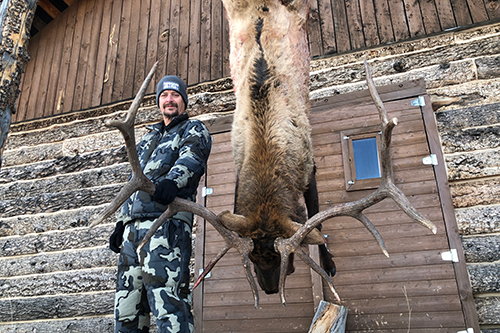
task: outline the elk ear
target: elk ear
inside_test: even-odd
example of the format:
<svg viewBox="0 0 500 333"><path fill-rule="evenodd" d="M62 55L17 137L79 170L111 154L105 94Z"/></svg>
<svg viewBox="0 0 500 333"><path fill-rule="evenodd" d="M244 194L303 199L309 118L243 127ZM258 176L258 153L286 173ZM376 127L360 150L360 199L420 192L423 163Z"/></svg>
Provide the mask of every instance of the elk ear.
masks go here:
<svg viewBox="0 0 500 333"><path fill-rule="evenodd" d="M325 244L325 239L324 237L318 229L314 228L305 238L302 243L303 244L315 244L320 245ZM296 222L291 221L292 226L293 230L293 234L294 233L303 225Z"/></svg>
<svg viewBox="0 0 500 333"><path fill-rule="evenodd" d="M223 211L219 216L221 224L226 228L237 233L241 236L244 235L248 228L248 224L246 219L244 216L231 213L230 211Z"/></svg>

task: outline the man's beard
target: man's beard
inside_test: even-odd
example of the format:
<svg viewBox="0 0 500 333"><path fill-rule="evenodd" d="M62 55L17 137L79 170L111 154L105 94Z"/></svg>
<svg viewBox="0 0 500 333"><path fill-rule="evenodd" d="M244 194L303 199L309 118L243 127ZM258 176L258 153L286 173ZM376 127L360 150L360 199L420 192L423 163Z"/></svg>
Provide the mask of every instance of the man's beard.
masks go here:
<svg viewBox="0 0 500 333"><path fill-rule="evenodd" d="M167 103L163 104L163 109L164 109L162 112L163 116L164 116L171 119L172 118L179 115L179 111L178 104L173 102L169 102L171 103ZM171 111L165 110L168 107L174 107L177 109L172 113L169 112Z"/></svg>

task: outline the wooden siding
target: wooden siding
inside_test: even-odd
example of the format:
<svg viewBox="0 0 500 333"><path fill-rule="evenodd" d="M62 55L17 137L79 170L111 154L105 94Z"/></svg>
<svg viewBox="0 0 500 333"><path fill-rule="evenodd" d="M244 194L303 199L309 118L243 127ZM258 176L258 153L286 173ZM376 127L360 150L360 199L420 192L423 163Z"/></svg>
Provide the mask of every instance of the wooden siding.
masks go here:
<svg viewBox="0 0 500 333"><path fill-rule="evenodd" d="M440 191L437 178L439 169L422 163L422 158L430 154L429 142L438 131L423 120L423 109L411 105L413 93L424 93L421 87L400 85L403 88L381 87L382 99L395 101L385 103L390 117L397 117L399 121L393 136L393 165L396 182L417 209L437 225L438 231L435 236L427 229L411 221L392 200L387 199L367 210L366 214L381 233L391 257L386 258L371 235L358 221L348 217L338 217L324 223L322 232L328 235L328 247L334 255L338 271L333 280L337 290L349 310L347 331L403 332L409 327L420 332L455 332L478 326L464 259L455 264L441 260L441 253L456 245L458 238L455 220L444 212L441 206L441 197L450 193ZM231 251L218 264L211 275L195 293L196 299L204 305L196 308L197 328L203 332L288 332L292 331L307 332L312 319L315 300L318 296L332 302L333 296L325 285L320 293L313 291L311 271L299 260L295 260L296 270L286 281L287 308L281 308L278 295L264 295L260 289L261 303L260 309L253 309L253 298L241 265L241 260L236 251ZM379 124L378 114L366 90L343 96L313 101L311 120L319 196L321 209L326 209L330 205L359 199L374 190L346 191L341 146L341 132L349 129L370 128ZM214 138L213 150L209 162L206 186L213 189L213 194L206 197L207 206L218 213L224 210L232 210L235 178L228 127L230 118L209 126ZM197 239L204 239L197 246L197 267L201 267L222 248L222 239L209 224L197 233Z"/></svg>
<svg viewBox="0 0 500 333"><path fill-rule="evenodd" d="M190 85L230 76L228 54L229 56L228 24L221 1L197 0L122 0L79 0L65 10L32 39L29 48L32 58L26 66L20 89L17 111L13 118L15 122L86 109L132 98L146 74L156 60L160 63L154 82L166 74L178 75ZM499 0L429 0L313 0L311 4L311 17L309 28L311 56L315 57L355 50L427 35L456 27L482 22L500 17ZM152 83L147 92L153 93L156 87Z"/></svg>

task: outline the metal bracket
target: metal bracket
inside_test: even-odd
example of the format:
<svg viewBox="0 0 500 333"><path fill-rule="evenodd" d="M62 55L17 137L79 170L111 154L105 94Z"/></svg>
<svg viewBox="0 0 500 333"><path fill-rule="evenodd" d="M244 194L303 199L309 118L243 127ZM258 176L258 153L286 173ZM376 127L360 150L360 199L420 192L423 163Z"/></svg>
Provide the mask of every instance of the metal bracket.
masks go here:
<svg viewBox="0 0 500 333"><path fill-rule="evenodd" d="M450 249L450 251L446 251L441 253L442 260L446 261L459 262L458 254L456 249Z"/></svg>
<svg viewBox="0 0 500 333"><path fill-rule="evenodd" d="M416 99L411 101L411 105L414 106L418 106L422 107L425 106L425 100L423 96L420 96Z"/></svg>
<svg viewBox="0 0 500 333"><path fill-rule="evenodd" d="M432 154L429 156L427 156L422 159L423 164L428 165L438 165L438 162L436 154Z"/></svg>
<svg viewBox="0 0 500 333"><path fill-rule="evenodd" d="M472 328L467 328L467 330L459 331L456 333L474 333L474 329Z"/></svg>
<svg viewBox="0 0 500 333"><path fill-rule="evenodd" d="M204 197L208 195L213 194L213 188L211 188L203 187L202 190L202 197Z"/></svg>
<svg viewBox="0 0 500 333"><path fill-rule="evenodd" d="M203 278L206 279L207 279L211 277L211 272L210 272ZM203 269L199 269L198 277L199 275L200 277L203 272Z"/></svg>

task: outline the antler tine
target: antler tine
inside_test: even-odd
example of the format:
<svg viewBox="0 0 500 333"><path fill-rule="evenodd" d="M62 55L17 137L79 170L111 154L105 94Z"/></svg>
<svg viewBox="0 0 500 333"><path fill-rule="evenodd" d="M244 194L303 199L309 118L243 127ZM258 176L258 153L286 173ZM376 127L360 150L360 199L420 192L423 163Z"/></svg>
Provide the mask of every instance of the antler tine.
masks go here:
<svg viewBox="0 0 500 333"><path fill-rule="evenodd" d="M389 120L387 111L375 87L367 61L363 58L367 79L367 83L370 94L378 110L381 123L383 136L382 141L381 157L382 179L381 184L377 190L364 198L353 202L336 205L316 214L300 227L294 235L287 239L278 238L275 242L275 249L280 253L281 257L280 296L283 304L285 304L284 293L284 286L287 267L290 253L297 253L301 259L322 276L325 281L330 285L329 277L323 269L317 266L311 258L304 252L300 249L300 245L309 232L327 219L338 216L350 216L360 221L374 237L385 255L389 256L382 238L376 228L362 212L365 209L383 200L390 196L404 212L414 221L428 228L435 234L437 230L436 226L414 208L404 194L394 183L390 152L390 147L392 131L398 122L396 117Z"/></svg>
<svg viewBox="0 0 500 333"><path fill-rule="evenodd" d="M232 248L236 248L240 254L245 271L246 276L252 290L255 302L254 306L257 308L259 299L256 283L251 272L251 268L249 255L253 249L253 241L249 238L240 238L233 232L224 227L220 221L222 213L216 216L212 211L194 202L177 197L168 207L168 208L152 225L142 240L137 249L138 254L142 248L150 239L161 225L169 218L180 211L186 211L202 217L206 220L216 229L226 242L225 246L209 263L206 267L193 288L199 285L201 281L212 269L219 260Z"/></svg>
<svg viewBox="0 0 500 333"><path fill-rule="evenodd" d="M116 127L122 134L125 140L128 158L132 171L132 178L120 191L114 199L90 226L91 228L100 223L116 211L127 199L131 195L138 190L142 190L152 195L157 187L143 174L137 154L136 149L134 127L135 117L138 109L156 69L158 62L156 62L151 69L138 92L127 113L125 121L115 120L108 120L105 126L112 127Z"/></svg>

